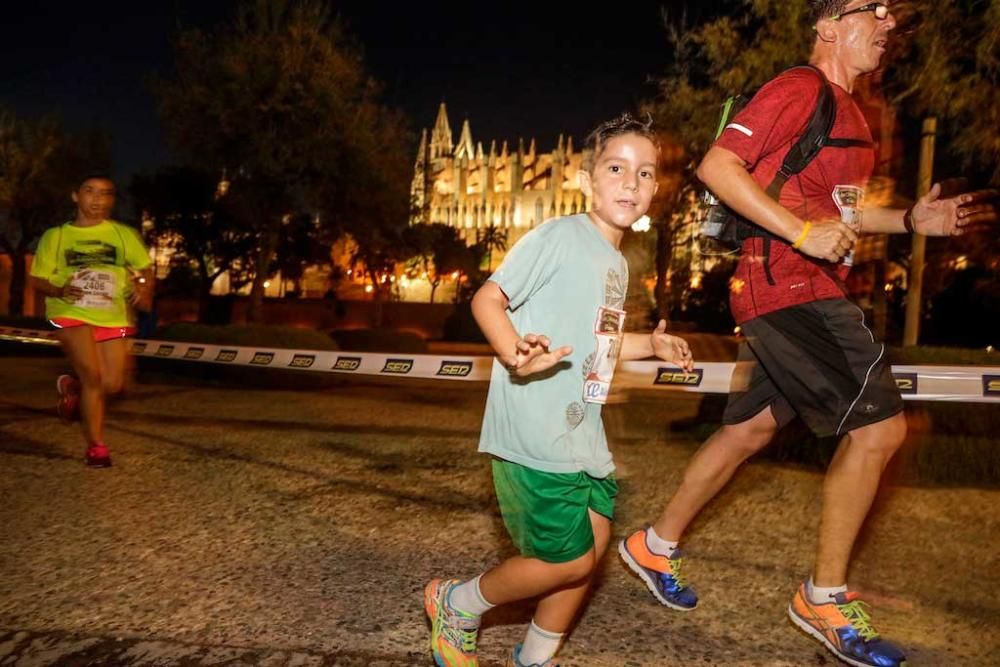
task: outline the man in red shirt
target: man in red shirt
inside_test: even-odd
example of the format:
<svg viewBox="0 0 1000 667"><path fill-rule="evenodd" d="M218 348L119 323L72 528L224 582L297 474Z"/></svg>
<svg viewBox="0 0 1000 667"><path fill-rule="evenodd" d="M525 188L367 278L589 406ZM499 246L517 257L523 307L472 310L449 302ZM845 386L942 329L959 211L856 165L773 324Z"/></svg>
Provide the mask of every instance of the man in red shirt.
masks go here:
<svg viewBox="0 0 1000 667"><path fill-rule="evenodd" d="M937 184L909 210L863 209L864 188L874 166L870 132L850 93L857 77L877 68L895 21L887 4L862 0L809 0L815 16L816 38L809 67L792 68L766 84L726 127L700 164L697 175L724 204L758 226L757 236L746 240L731 284L731 309L745 335L722 427L711 436L689 463L681 484L656 523L627 537L619 546L620 555L663 605L686 611L697 606L697 597L681 576L678 540L699 511L722 489L742 462L768 444L777 430L797 415L818 435L843 437L825 477L816 561L811 577L799 587L787 612L793 622L851 665L898 667L906 663L902 651L879 637L863 604L846 586L849 558L861 526L873 502L883 470L904 439L906 428L902 401L880 344L865 325L863 313L846 298L843 285L857 233L917 233L934 236L961 234L967 227L996 219L995 211L971 193L941 200ZM850 140L823 148L804 170L788 179L775 201L765 191L810 119L826 78L833 89L836 113L830 138Z"/></svg>

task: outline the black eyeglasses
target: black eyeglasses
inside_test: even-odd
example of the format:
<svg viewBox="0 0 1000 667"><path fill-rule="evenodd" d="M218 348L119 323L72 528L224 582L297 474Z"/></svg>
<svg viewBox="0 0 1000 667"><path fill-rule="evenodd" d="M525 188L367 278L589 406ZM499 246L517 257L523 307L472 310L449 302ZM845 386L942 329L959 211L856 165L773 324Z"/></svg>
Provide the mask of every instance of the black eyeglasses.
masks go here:
<svg viewBox="0 0 1000 667"><path fill-rule="evenodd" d="M842 13L831 16L829 20L837 21L846 16L857 13L869 12L873 12L876 19L881 21L887 18L889 14L889 7L885 4L878 2L873 2Z"/></svg>

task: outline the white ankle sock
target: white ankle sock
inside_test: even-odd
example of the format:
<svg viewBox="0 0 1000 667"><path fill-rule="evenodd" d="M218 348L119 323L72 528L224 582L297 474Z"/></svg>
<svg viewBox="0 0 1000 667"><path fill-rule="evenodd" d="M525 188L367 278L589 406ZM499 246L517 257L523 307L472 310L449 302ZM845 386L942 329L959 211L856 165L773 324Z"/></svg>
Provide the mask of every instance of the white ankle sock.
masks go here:
<svg viewBox="0 0 1000 667"><path fill-rule="evenodd" d="M847 592L848 588L846 584L840 586L830 587L821 587L815 586L811 576L806 587L808 597L812 603L817 604L830 603L833 599L836 593L840 593Z"/></svg>
<svg viewBox="0 0 1000 667"><path fill-rule="evenodd" d="M469 614L478 616L495 606L486 600L482 595L479 588L479 581L482 575L456 586L451 592L449 596L448 603L453 609Z"/></svg>
<svg viewBox="0 0 1000 667"><path fill-rule="evenodd" d="M678 542L665 540L657 535L653 527L648 527L645 538L647 547L653 552L660 555L668 556L678 547Z"/></svg>
<svg viewBox="0 0 1000 667"><path fill-rule="evenodd" d="M542 665L553 657L558 649L564 634L547 631L541 628L532 620L527 632L518 660L523 666Z"/></svg>

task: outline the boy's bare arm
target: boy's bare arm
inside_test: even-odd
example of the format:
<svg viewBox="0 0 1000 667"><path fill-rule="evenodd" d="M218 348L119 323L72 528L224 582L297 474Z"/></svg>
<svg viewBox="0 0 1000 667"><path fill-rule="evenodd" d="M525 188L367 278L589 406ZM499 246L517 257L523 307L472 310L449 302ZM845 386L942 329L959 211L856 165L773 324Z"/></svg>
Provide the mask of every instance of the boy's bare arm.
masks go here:
<svg viewBox="0 0 1000 667"><path fill-rule="evenodd" d="M477 292L473 298L471 305L473 315L501 363L514 375L527 376L550 368L573 351L570 346L564 346L553 350L549 350L551 343L546 335L530 333L520 337L507 314L509 300L496 283L488 280Z"/></svg>
<svg viewBox="0 0 1000 667"><path fill-rule="evenodd" d="M656 329L650 335L630 333L624 334L621 356L622 360L631 360L647 358L653 356L675 364L687 372L693 371L694 363L689 346L684 339L666 333L666 321L661 319Z"/></svg>

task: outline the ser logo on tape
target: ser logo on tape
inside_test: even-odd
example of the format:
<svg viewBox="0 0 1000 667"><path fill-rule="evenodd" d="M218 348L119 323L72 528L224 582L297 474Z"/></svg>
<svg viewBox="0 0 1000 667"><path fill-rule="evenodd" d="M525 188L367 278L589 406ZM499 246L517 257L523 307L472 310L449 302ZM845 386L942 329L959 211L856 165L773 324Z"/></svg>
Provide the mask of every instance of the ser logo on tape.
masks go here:
<svg viewBox="0 0 1000 667"><path fill-rule="evenodd" d="M982 375L983 389L983 396L1000 396L1000 375Z"/></svg>
<svg viewBox="0 0 1000 667"><path fill-rule="evenodd" d="M171 356L175 348L175 345L160 345L155 354L155 356L160 357L167 357Z"/></svg>
<svg viewBox="0 0 1000 667"><path fill-rule="evenodd" d="M696 368L692 372L688 373L671 368L665 367L659 367L654 382L655 385L661 385L682 386L695 387L700 386L703 378L704 370Z"/></svg>
<svg viewBox="0 0 1000 667"><path fill-rule="evenodd" d="M266 352L256 352L250 362L251 365L270 365L274 358L274 353Z"/></svg>
<svg viewBox="0 0 1000 667"><path fill-rule="evenodd" d="M440 376L459 377L466 377L471 373L473 366L472 361L452 361L446 360L441 362L440 367L436 375Z"/></svg>
<svg viewBox="0 0 1000 667"><path fill-rule="evenodd" d="M337 360L332 368L334 370L351 372L355 371L360 367L361 361L361 357L344 357L338 356Z"/></svg>
<svg viewBox="0 0 1000 667"><path fill-rule="evenodd" d="M238 352L237 350L229 349L220 350L216 358L216 362L232 362L236 359Z"/></svg>
<svg viewBox="0 0 1000 667"><path fill-rule="evenodd" d="M387 359L381 373L398 374L407 374L412 370L413 364L413 359L391 359Z"/></svg>
<svg viewBox="0 0 1000 667"><path fill-rule="evenodd" d="M896 385L901 394L914 394L918 393L918 377L916 373L899 373L894 375Z"/></svg>
<svg viewBox="0 0 1000 667"><path fill-rule="evenodd" d="M289 367L296 368L310 368L314 363L316 358L315 355L299 354L295 354L289 363Z"/></svg>
<svg viewBox="0 0 1000 667"><path fill-rule="evenodd" d="M204 354L205 348L199 347L190 347L184 355L184 359L197 360L201 358Z"/></svg>
<svg viewBox="0 0 1000 667"><path fill-rule="evenodd" d="M144 353L147 347L147 343L143 342L134 342L131 347L131 353L136 354L140 354Z"/></svg>

